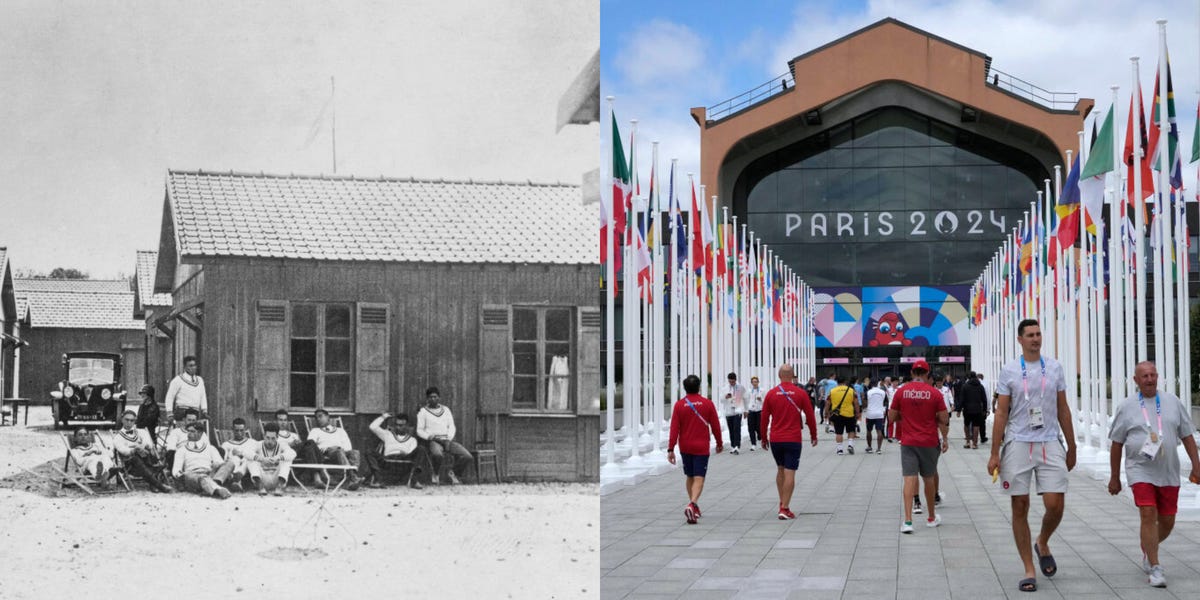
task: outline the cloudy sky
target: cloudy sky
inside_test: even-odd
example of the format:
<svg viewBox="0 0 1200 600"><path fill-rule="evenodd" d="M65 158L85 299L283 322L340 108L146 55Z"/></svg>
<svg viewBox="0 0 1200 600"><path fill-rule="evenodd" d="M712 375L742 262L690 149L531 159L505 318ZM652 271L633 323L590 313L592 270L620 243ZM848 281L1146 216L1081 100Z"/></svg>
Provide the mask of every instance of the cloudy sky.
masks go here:
<svg viewBox="0 0 1200 600"><path fill-rule="evenodd" d="M1185 160L1189 156L1200 85L1200 3L1195 0L1057 0L1051 3L1038 0L763 0L746 4L708 0L647 2L632 0L601 0L602 94L615 96L615 111L623 130L631 119L638 118L639 156L649 158L649 142L658 140L664 168L668 157L680 158L680 172L699 172L699 129L688 113L691 107L711 106L787 73L787 60L889 16L993 57L993 67L1051 91L1071 92L1097 100L1097 112L1101 114L1109 108L1113 83L1120 86L1118 117L1123 132L1132 81L1130 56L1141 56L1141 80L1148 105L1159 51L1156 18L1168 18L1167 37ZM1184 166L1186 187L1195 185L1196 165ZM646 161L641 173L650 172Z"/></svg>
<svg viewBox="0 0 1200 600"><path fill-rule="evenodd" d="M332 173L330 126L336 105L338 174L377 176L580 183L582 173L595 168L598 126L569 126L555 133L557 101L596 50L600 31L597 0L574 0L532 3L519 0L408 2L243 0L223 2L158 1L154 2L9 0L0 5L0 20L7 25L0 39L0 140L0 246L7 246L14 269L46 272L58 266L83 269L97 278L132 272L137 249L157 249L167 169L313 174ZM336 102L331 104L331 76L336 78Z"/></svg>

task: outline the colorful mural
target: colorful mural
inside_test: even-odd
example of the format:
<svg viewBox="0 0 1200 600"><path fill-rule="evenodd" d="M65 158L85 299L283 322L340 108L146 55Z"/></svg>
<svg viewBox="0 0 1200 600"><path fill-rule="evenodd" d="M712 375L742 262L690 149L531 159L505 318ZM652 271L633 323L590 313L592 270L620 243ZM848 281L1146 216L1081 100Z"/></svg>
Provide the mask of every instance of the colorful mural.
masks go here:
<svg viewBox="0 0 1200 600"><path fill-rule="evenodd" d="M915 346L968 345L968 306L970 291L969 286L900 286L896 287L843 287L815 289L815 311L816 345L820 348L840 347Z"/></svg>

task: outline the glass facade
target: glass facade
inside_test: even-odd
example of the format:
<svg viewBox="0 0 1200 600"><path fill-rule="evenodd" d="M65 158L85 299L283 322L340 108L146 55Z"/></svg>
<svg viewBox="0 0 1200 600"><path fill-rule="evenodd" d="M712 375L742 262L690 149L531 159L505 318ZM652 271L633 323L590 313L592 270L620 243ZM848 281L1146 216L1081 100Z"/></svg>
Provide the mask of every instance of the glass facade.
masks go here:
<svg viewBox="0 0 1200 600"><path fill-rule="evenodd" d="M962 285L972 283L1042 188L1048 173L1031 155L898 106L873 111L755 160L742 172L735 184L733 209L766 244L812 286Z"/></svg>

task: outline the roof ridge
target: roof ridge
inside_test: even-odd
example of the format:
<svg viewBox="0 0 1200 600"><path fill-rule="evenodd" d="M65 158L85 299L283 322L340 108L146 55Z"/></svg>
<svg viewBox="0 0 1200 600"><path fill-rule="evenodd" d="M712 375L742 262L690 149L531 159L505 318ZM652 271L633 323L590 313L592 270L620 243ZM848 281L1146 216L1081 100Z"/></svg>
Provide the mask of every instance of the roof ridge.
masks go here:
<svg viewBox="0 0 1200 600"><path fill-rule="evenodd" d="M175 175L187 175L224 177L324 180L370 181L391 182L424 183L457 183L475 185L506 185L517 186L579 188L580 184L537 182L528 179L523 182L517 181L462 179L433 178L399 177L389 177L381 175L377 177L361 177L354 175L326 174L312 175L282 174L266 173L261 171L257 173L236 171L231 170L227 171L186 170L168 169L168 177Z"/></svg>

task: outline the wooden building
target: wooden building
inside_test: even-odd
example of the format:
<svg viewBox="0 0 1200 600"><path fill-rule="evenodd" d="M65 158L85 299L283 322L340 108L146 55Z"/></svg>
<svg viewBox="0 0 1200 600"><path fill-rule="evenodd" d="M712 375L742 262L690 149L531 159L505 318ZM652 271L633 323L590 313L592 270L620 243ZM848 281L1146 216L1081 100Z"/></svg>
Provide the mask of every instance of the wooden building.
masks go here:
<svg viewBox="0 0 1200 600"><path fill-rule="evenodd" d="M178 365L182 356L177 357L173 355L173 342L165 329L153 325L155 316L171 311L172 294L153 292L158 255L157 251L137 251L135 267L133 314L134 318L145 321L144 346L146 350L144 363L136 366L144 372L144 380L156 388L157 399L162 402L169 382L179 370ZM127 365L128 369L136 365Z"/></svg>
<svg viewBox="0 0 1200 600"><path fill-rule="evenodd" d="M11 266L6 247L0 247L0 398L17 398L20 365L19 358L23 344L20 327L24 316L19 310L15 294ZM24 302L20 308L24 310Z"/></svg>
<svg viewBox="0 0 1200 600"><path fill-rule="evenodd" d="M279 407L304 415L320 407L342 417L355 443L373 444L366 425L382 411L402 411L415 417L427 386L437 386L455 417L459 441L470 449L483 437L496 437L503 479L593 481L598 479L599 340L598 257L594 246L595 212L580 202L578 186L169 171L153 293L172 294L171 310L155 311L147 326L171 335L173 362L189 354L198 356L213 418L223 427L236 417L266 419Z"/></svg>
<svg viewBox="0 0 1200 600"><path fill-rule="evenodd" d="M123 380L126 389L136 390L144 383L141 365L145 362L144 322L133 317L134 294L128 280L18 279L13 279L14 291L18 302L24 305L25 318L21 324L21 336L29 345L21 350L19 383L17 396L28 398L37 403L49 403L49 395L63 377L62 354L73 351L101 351L121 354L125 366Z"/></svg>

